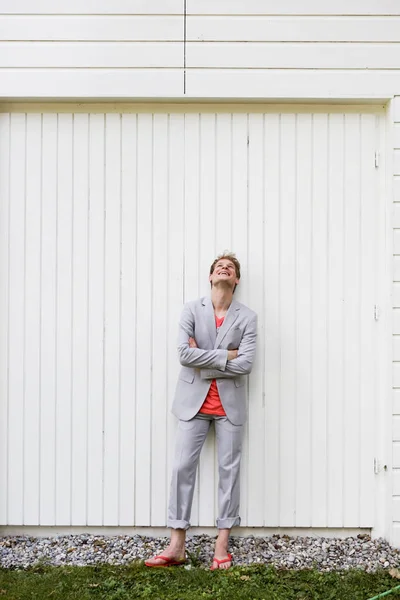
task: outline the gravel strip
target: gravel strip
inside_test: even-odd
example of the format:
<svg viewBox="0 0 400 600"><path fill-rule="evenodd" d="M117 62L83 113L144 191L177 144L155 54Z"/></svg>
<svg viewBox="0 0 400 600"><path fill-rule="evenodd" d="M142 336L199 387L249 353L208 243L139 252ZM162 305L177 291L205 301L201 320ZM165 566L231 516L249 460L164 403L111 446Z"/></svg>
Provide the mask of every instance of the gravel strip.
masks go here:
<svg viewBox="0 0 400 600"><path fill-rule="evenodd" d="M384 569L396 568L400 566L400 550L393 548L383 539L372 539L366 534L361 534L356 537L341 539L306 537L294 537L275 535L268 537L230 537L229 551L233 554L235 565L245 565L257 563L272 564L277 567L296 569L315 568L321 571L348 570L350 568L359 568L368 572ZM0 538L0 566L4 568L28 568L38 563L56 565L73 565L80 566L104 563L125 565L135 560L143 560L161 552L168 545L169 537L155 538L137 535L131 536L105 536L82 534L43 538L23 536L9 536ZM215 537L200 535L187 538L187 555L189 560L185 568L199 567L208 568L212 560Z"/></svg>

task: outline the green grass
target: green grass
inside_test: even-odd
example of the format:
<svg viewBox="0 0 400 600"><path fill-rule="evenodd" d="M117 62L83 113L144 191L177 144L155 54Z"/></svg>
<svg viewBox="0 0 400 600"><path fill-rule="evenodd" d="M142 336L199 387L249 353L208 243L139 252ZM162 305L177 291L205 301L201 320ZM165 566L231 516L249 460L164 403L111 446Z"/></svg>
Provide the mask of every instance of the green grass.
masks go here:
<svg viewBox="0 0 400 600"><path fill-rule="evenodd" d="M370 574L357 569L348 571L324 573L314 570L285 570L263 565L254 565L246 567L235 567L227 571L212 572L203 568L192 567L189 571L182 567L163 569L148 569L140 563L133 563L129 566L118 566L104 565L81 567L54 567L43 564L24 570L0 569L0 599L11 600L123 600L137 598L156 600L197 600L201 599L228 600L365 600L400 584L399 579L393 579L386 570ZM400 599L400 592L385 597L389 600Z"/></svg>

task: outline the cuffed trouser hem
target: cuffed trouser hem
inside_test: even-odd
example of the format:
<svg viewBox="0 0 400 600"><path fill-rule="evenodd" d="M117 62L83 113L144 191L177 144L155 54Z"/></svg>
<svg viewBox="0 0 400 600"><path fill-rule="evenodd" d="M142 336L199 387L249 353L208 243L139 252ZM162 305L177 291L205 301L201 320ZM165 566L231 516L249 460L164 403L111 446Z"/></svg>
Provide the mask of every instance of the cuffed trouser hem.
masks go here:
<svg viewBox="0 0 400 600"><path fill-rule="evenodd" d="M169 528L178 529L182 529L186 530L190 528L190 524L188 521L182 520L174 520L168 519L167 521L167 525Z"/></svg>
<svg viewBox="0 0 400 600"><path fill-rule="evenodd" d="M235 526L239 526L241 522L241 518L238 516L236 517L221 519L218 518L216 522L218 530L219 529L229 529Z"/></svg>

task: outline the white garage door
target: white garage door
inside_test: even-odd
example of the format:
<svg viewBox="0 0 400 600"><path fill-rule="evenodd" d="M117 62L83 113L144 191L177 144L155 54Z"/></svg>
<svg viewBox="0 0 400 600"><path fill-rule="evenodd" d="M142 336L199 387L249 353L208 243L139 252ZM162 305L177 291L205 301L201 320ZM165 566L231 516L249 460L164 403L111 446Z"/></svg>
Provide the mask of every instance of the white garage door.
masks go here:
<svg viewBox="0 0 400 600"><path fill-rule="evenodd" d="M169 413L178 369L176 347L177 324L183 301L208 293L207 271L216 253L232 248L242 262L243 274L237 297L259 313L259 343L256 364L249 383L249 413L242 473L242 524L251 526L314 527L371 527L374 522L374 416L376 393L376 301L378 224L381 214L375 152L378 148L380 116L372 111L321 109L298 112L219 112L110 114L0 114L0 288L0 376L0 519L2 524L161 526L165 524L175 420ZM213 438L207 441L201 461L191 524L209 526L215 523L217 475Z"/></svg>

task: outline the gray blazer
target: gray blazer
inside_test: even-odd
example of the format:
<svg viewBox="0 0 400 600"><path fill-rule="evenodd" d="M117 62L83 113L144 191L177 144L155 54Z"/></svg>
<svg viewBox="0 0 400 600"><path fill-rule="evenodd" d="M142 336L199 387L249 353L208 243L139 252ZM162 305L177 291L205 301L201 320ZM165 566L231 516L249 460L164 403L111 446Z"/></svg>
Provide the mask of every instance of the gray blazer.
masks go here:
<svg viewBox="0 0 400 600"><path fill-rule="evenodd" d="M172 411L179 419L187 421L196 415L205 399L213 379L216 379L221 402L228 418L235 425L242 425L246 419L246 402L245 387L246 377L251 371L255 354L256 344L257 313L233 299L217 337L214 312L210 297L204 297L195 301L189 302L183 308L179 328L178 350L180 362L182 366L177 384ZM239 349L238 357L233 360L226 360L230 349ZM198 348L189 348L189 337L195 338Z"/></svg>

